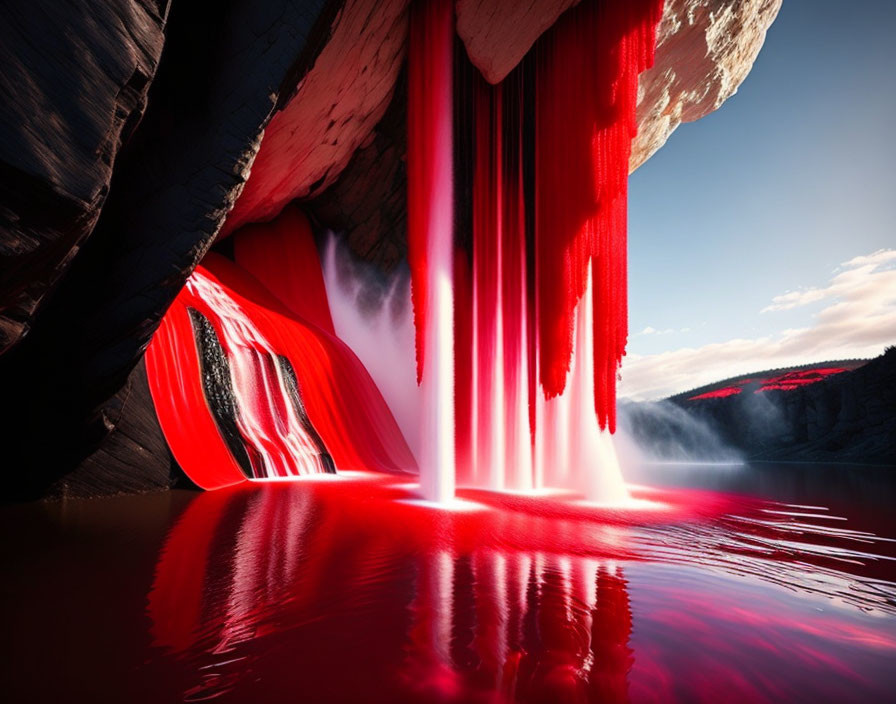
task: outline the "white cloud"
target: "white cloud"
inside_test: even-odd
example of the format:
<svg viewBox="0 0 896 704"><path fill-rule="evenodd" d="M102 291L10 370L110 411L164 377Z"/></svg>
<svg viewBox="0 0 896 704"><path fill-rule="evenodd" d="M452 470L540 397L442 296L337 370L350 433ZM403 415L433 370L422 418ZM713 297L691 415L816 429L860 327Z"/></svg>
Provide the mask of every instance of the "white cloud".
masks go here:
<svg viewBox="0 0 896 704"><path fill-rule="evenodd" d="M850 294L855 287L857 282L873 272L887 266L896 261L896 250L883 249L866 256L858 256L841 265L838 269L841 273L837 274L825 289L813 288L795 291L789 291L781 295L774 297L771 304L760 311L762 313L786 310L824 300Z"/></svg>
<svg viewBox="0 0 896 704"><path fill-rule="evenodd" d="M790 291L778 296L774 297L771 304L760 311L762 313L786 310L805 305L824 299L826 296L826 290L814 288L804 290Z"/></svg>
<svg viewBox="0 0 896 704"><path fill-rule="evenodd" d="M753 339L736 339L695 348L684 348L651 355L630 355L623 362L621 395L637 399L659 398L729 377L764 369L843 358L869 357L879 355L885 347L896 342L896 250L887 249L853 259L841 265L827 286L786 293L776 297L762 312L785 310L817 301L827 301L827 305L813 317L812 325L804 328L788 329L776 335Z"/></svg>
<svg viewBox="0 0 896 704"><path fill-rule="evenodd" d="M659 330L650 326L648 326L635 335L637 336L658 335L666 335L678 333L684 333L689 332L692 328L683 328L679 330L668 328L663 330Z"/></svg>

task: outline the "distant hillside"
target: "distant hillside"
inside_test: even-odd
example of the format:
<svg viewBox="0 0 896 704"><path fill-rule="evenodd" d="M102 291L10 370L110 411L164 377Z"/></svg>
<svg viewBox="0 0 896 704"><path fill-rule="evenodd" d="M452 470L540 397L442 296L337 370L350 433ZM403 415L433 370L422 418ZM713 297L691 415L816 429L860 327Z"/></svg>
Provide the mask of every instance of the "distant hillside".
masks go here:
<svg viewBox="0 0 896 704"><path fill-rule="evenodd" d="M768 371L731 378L681 394L655 404L631 404L626 409L629 431L644 445L668 444L668 438L681 435L684 420L713 434L720 442L749 459L759 460L848 462L896 464L896 347L890 347L881 356L870 360L843 360ZM692 456L700 448L690 448Z"/></svg>
<svg viewBox="0 0 896 704"><path fill-rule="evenodd" d="M766 370L729 378L669 397L669 400L677 402L688 400L693 401L731 396L749 390L755 392L763 392L771 390L790 390L811 384L833 375L847 371L852 371L868 363L869 359L845 359Z"/></svg>

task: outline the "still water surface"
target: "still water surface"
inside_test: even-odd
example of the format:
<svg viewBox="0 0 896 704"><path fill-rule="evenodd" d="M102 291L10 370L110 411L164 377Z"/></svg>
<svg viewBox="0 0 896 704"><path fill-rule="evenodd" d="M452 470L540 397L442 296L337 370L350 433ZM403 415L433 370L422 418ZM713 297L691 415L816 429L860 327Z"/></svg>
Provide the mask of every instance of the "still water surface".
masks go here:
<svg viewBox="0 0 896 704"><path fill-rule="evenodd" d="M407 502L412 487L392 478L374 477L268 485L200 494L187 492L2 508L2 690L6 701L599 702L763 702L892 702L896 688L896 468L789 465L720 466L654 465L630 471L641 507L619 512L584 505L568 497L528 498L465 492L465 510L439 512Z"/></svg>

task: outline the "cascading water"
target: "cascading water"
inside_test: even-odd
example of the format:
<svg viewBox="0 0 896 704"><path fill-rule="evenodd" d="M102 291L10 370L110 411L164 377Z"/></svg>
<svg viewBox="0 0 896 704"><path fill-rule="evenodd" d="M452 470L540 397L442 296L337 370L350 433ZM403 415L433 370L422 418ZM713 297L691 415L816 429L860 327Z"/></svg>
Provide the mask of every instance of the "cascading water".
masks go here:
<svg viewBox="0 0 896 704"><path fill-rule="evenodd" d="M413 297L417 335L417 376L423 392L422 431L426 439L420 446L420 466L428 468L420 473L421 489L426 499L443 502L453 498L455 485L453 315L453 201L452 126L453 2L449 0L435 0L417 5L411 11L408 74L410 100L408 112L408 223L409 257L414 284Z"/></svg>
<svg viewBox="0 0 896 704"><path fill-rule="evenodd" d="M424 389L421 485L425 498L439 501L449 496L456 476L465 484L500 490L574 485L593 501L618 502L627 497L609 435L615 431L616 378L627 335L626 270L627 179L631 140L638 129L635 114L638 74L652 63L655 27L663 10L661 0L627 2L587 1L567 12L502 84L490 86L476 73L466 87L459 76L452 86L451 2L417 2L412 8L409 60L408 155L409 252L417 348L417 375ZM458 206L450 202L452 181L464 184L464 168L469 169L471 246L456 251L448 246ZM462 144L454 153L468 155L472 164L451 163L451 95L466 88L473 105L471 125L459 124ZM453 329L446 325L447 305L457 298ZM453 267L453 290L437 290ZM454 454L444 443L455 436ZM452 376L451 349L458 377Z"/></svg>
<svg viewBox="0 0 896 704"><path fill-rule="evenodd" d="M423 498L441 503L453 499L455 483L494 490L576 489L592 501L618 503L627 497L609 434L615 431L615 383L626 340L626 188L639 72L650 64L662 0L585 0L563 15L501 84L490 86L470 64L455 38L452 0L416 0L411 6L408 61L408 255L415 344L407 359L386 360L407 367L409 392L384 391L406 433L419 426L414 459L381 393L358 358L365 359L381 385L393 380L370 360L391 347L368 343L367 333L357 336L352 355L343 322L335 326L316 249L308 220L292 205L272 222L244 227L233 235L233 262L216 253L205 259L167 315L147 354L148 376L161 425L178 461L201 486L213 488L250 479L287 477L336 469L411 471L418 465Z"/></svg>
<svg viewBox="0 0 896 704"><path fill-rule="evenodd" d="M310 226L298 210L288 210L275 221L235 234L236 264L215 253L204 258L165 316L146 354L148 381L159 421L176 460L199 486L212 489L253 479L273 479L340 470L413 472L415 461L389 408L361 361L333 333L333 324ZM292 265L298 263L309 270L300 287L287 285L299 271ZM267 286L245 271L260 266L266 275ZM275 257L265 254L276 242Z"/></svg>

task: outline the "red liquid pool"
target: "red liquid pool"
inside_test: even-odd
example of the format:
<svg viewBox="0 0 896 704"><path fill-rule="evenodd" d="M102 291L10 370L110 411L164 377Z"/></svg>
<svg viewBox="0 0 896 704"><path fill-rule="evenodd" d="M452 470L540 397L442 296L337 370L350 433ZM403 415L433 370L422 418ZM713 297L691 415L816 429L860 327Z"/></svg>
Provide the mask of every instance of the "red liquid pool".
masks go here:
<svg viewBox="0 0 896 704"><path fill-rule="evenodd" d="M652 468L667 488L634 490L637 506L625 511L589 506L570 496L531 497L463 491L456 511L435 510L413 502L412 489L399 478L365 475L261 485L247 483L225 490L13 507L0 512L6 536L3 612L5 647L1 682L11 701L604 702L887 701L896 685L896 552L887 515L895 491L888 469L793 467Z"/></svg>

